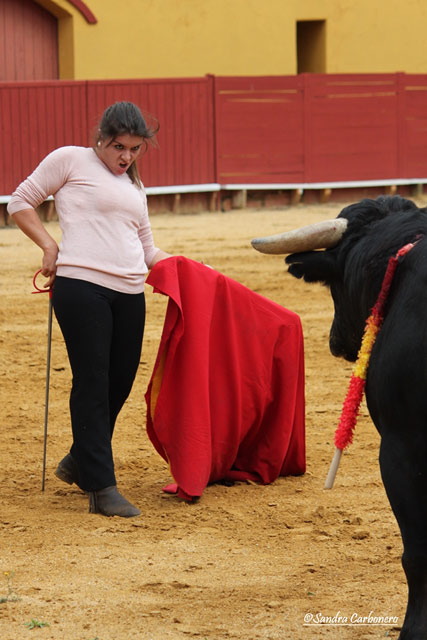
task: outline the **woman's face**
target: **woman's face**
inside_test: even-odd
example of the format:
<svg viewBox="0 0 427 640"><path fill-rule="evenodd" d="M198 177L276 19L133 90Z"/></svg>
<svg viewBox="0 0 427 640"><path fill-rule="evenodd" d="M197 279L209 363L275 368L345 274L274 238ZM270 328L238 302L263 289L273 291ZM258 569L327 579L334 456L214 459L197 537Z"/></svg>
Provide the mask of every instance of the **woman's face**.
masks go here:
<svg viewBox="0 0 427 640"><path fill-rule="evenodd" d="M137 159L141 152L145 140L141 137L128 134L123 134L112 139L102 140L97 143L96 148L97 155L114 175L123 175L132 163Z"/></svg>

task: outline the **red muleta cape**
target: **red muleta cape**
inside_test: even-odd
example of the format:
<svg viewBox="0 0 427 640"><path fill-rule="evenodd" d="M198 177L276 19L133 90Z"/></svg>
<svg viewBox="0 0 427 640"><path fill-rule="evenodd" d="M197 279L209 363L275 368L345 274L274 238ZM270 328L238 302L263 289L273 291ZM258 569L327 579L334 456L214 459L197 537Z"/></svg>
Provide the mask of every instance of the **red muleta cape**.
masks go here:
<svg viewBox="0 0 427 640"><path fill-rule="evenodd" d="M300 319L296 314L257 294L213 269L185 257L171 257L156 264L146 281L157 292L169 296L169 300L159 349L151 378L145 396L147 407L147 433L154 447L169 464L180 497L190 500L201 495L207 484L222 480L250 480L264 484L272 483L279 475L299 475L305 473L305 420L303 336Z"/></svg>

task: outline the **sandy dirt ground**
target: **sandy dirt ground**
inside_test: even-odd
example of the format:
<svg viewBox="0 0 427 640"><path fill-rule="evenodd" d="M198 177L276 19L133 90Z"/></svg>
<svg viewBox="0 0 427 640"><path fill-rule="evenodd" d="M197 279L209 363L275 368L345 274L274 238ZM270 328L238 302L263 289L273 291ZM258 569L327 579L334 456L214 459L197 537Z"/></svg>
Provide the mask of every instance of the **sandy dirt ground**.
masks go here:
<svg viewBox="0 0 427 640"><path fill-rule="evenodd" d="M151 446L145 431L145 393L158 348L167 301L147 287L147 323L142 359L135 386L118 422L113 442L119 489L142 510L142 517L126 520L89 514L86 495L56 479L53 470L70 445L68 406L70 371L59 328L54 320L53 331L46 489L41 492L48 305L47 295L32 295L32 276L39 267L40 251L15 228L0 229L1 291L0 376L1 401L0 504L0 640L44 639L61 640L227 640L396 639L404 616L407 591L400 559L403 546L381 482L378 464L379 438L363 404L353 444L345 453L333 490L323 489L333 450L333 440L352 366L331 356L327 344L333 309L327 290L319 285L309 286L287 275L282 257L257 254L251 247L249 239L336 216L343 205L321 204L266 210L188 215L154 215L152 223L157 245L174 253L205 261L223 273L300 315L304 329L306 368L307 473L301 477L281 478L269 486L238 483L231 487L216 485L207 488L198 504L189 505L160 491L171 480L167 466ZM60 235L58 224L50 221L49 229L57 239ZM375 617L382 621L387 615L395 619L382 625L372 623Z"/></svg>

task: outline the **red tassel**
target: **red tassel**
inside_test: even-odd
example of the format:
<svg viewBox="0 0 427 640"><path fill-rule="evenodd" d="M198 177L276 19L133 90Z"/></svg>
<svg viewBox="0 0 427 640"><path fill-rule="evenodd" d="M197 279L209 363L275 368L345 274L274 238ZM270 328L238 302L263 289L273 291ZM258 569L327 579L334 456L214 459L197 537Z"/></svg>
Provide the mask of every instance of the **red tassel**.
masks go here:
<svg viewBox="0 0 427 640"><path fill-rule="evenodd" d="M362 399L366 381L353 375L351 376L349 387L344 403L340 421L335 434L335 443L336 447L342 450L353 441L353 432L355 427L360 406Z"/></svg>
<svg viewBox="0 0 427 640"><path fill-rule="evenodd" d="M347 446L352 443L353 437L353 433L356 423L365 387L365 380L353 374L350 380L348 391L343 406L341 417L335 433L335 443L336 447L342 450ZM406 255L415 245L418 239L413 243L409 243L400 249L395 256L390 258L388 264L377 300L367 321L365 331L369 330L369 323L372 322L376 327L380 328L383 320L384 307L398 262L399 257ZM360 351L358 358L362 355ZM370 350L368 355L370 358Z"/></svg>

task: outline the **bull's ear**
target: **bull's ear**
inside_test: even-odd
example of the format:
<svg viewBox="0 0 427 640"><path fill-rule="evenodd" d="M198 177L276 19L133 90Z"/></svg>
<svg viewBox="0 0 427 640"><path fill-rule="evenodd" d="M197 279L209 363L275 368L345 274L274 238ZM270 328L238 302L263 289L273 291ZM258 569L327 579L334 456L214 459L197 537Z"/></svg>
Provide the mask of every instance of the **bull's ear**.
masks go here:
<svg viewBox="0 0 427 640"><path fill-rule="evenodd" d="M327 251L313 251L309 252L290 254L285 258L285 262L290 265L288 269L289 273L297 278L303 278L307 283L321 282L325 284L329 284L335 280L337 276L336 262L333 256Z"/></svg>

